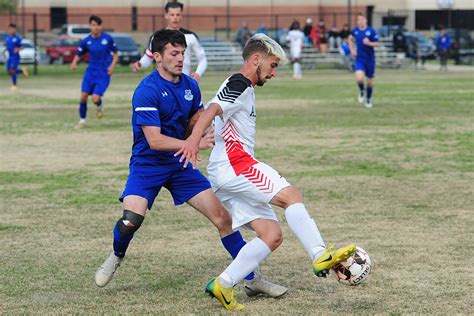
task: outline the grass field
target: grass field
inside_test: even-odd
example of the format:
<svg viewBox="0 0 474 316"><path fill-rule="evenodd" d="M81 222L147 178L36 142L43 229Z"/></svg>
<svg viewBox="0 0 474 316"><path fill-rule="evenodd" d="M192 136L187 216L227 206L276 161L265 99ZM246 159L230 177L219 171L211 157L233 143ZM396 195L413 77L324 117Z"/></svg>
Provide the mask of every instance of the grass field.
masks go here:
<svg viewBox="0 0 474 316"><path fill-rule="evenodd" d="M328 242L340 245L355 242L369 252L374 263L370 281L356 288L337 285L335 278L319 279L314 276L306 254L288 228L281 210L276 211L282 223L285 240L280 248L265 261L261 269L266 277L291 288L283 299L247 298L239 285L236 296L250 314L399 314L410 313L433 314L472 313L474 280L472 254L474 237L474 73L450 73L379 70L373 101L375 109L367 110L355 103L356 87L351 75L341 70L323 70L305 73L305 81L295 82L288 71L257 90L257 157L273 166L304 193L306 203ZM123 71L115 74L105 98L106 118L98 122L93 106L89 105L89 126L84 130L75 130L81 73L71 74L56 68L27 80L20 78L17 94L10 93L8 77L2 77L0 92L0 183L1 205L0 232L0 313L21 314L67 313L72 314L211 314L224 313L219 303L204 294L203 288L207 281L221 272L230 261L210 223L188 206L174 207L168 193L163 191L133 242L126 259L111 283L104 289L97 288L93 279L95 271L110 251L113 225L121 214L122 207L117 200L127 177L131 142L130 115L130 97L143 75ZM204 101L210 98L227 74L207 73L202 84Z"/></svg>

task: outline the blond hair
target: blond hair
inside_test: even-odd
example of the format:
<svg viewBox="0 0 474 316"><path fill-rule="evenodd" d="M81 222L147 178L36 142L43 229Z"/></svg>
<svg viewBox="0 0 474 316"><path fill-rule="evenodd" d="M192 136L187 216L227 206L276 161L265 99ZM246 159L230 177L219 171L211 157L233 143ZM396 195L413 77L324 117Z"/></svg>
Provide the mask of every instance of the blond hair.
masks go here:
<svg viewBox="0 0 474 316"><path fill-rule="evenodd" d="M286 64L288 61L285 52L281 46L277 42L266 35L262 33L257 33L250 38L247 42L243 49L242 54L243 59L247 60L255 53L259 52L263 53L267 55L272 55L278 58L281 64Z"/></svg>

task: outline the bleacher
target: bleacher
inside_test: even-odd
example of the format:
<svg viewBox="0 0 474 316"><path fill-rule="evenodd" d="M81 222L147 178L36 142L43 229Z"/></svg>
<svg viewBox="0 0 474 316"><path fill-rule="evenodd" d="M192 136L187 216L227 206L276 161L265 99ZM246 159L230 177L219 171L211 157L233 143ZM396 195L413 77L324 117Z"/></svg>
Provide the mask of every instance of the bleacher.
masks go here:
<svg viewBox="0 0 474 316"><path fill-rule="evenodd" d="M241 51L241 47L237 42L223 41L216 41L206 40L201 42L206 54L208 62L208 68L214 70L222 71L223 70L228 71L234 69L239 68L242 63ZM305 69L313 69L318 67L318 64L331 64L337 67L344 67L343 61L342 57L337 49L333 49L324 54L320 53L316 48L311 47L303 48L302 57L302 64ZM405 57L397 53L393 52L392 40L388 38L381 38L380 41L382 45L376 49L376 57L377 65L383 67L401 67ZM193 63L196 63L195 57L193 55ZM286 48L288 56L289 51Z"/></svg>

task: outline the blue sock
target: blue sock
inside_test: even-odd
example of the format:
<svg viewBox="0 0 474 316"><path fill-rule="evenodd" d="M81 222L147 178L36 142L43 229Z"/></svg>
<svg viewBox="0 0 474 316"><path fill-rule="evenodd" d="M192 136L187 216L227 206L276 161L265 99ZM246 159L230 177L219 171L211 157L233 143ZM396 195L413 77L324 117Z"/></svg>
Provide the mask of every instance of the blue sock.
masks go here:
<svg viewBox="0 0 474 316"><path fill-rule="evenodd" d="M125 236L118 230L117 225L117 223L114 227L113 232L114 236L113 247L115 255L121 258L123 258L124 257L130 242L132 239L134 234L133 233L127 236Z"/></svg>
<svg viewBox="0 0 474 316"><path fill-rule="evenodd" d="M369 86L367 88L367 102L370 102L373 90L373 87Z"/></svg>
<svg viewBox="0 0 474 316"><path fill-rule="evenodd" d="M361 95L365 94L364 93L364 83L358 83L358 85Z"/></svg>
<svg viewBox="0 0 474 316"><path fill-rule="evenodd" d="M16 74L23 74L23 70L19 68L16 70Z"/></svg>
<svg viewBox="0 0 474 316"><path fill-rule="evenodd" d="M80 117L81 119L85 119L86 118L87 108L87 102L80 102L79 111Z"/></svg>
<svg viewBox="0 0 474 316"><path fill-rule="evenodd" d="M16 73L12 73L14 74L11 74L11 79L14 86L18 85L17 84L17 77Z"/></svg>
<svg viewBox="0 0 474 316"><path fill-rule="evenodd" d="M102 104L102 99L99 99L98 103L94 103L98 106L96 107L100 107Z"/></svg>
<svg viewBox="0 0 474 316"><path fill-rule="evenodd" d="M243 238L240 232L241 231L235 231L235 232L229 235L222 238L221 237L221 241L225 248L229 253L232 257L234 259L235 259L242 247L246 245L246 243ZM247 280L251 280L254 279L254 272L252 272L244 278Z"/></svg>

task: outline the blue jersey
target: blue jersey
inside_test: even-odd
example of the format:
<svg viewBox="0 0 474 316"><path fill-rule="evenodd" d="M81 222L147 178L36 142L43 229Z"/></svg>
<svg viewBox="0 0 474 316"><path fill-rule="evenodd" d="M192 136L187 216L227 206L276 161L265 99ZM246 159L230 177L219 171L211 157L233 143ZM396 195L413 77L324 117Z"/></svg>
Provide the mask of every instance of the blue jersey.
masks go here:
<svg viewBox="0 0 474 316"><path fill-rule="evenodd" d="M179 82L174 83L162 78L157 69L141 81L135 92L132 99L133 112L132 117L133 140L132 155L130 162L130 166L147 167L153 167L166 166L167 169L175 168L179 170L182 168L182 163L179 163L179 157L173 157L174 152L158 151L151 149L142 130L141 126L156 126L161 128L161 134L171 137L184 140L186 135L186 131L190 118L199 110L203 108L201 100L201 94L197 82L189 76L182 74Z"/></svg>
<svg viewBox="0 0 474 316"><path fill-rule="evenodd" d="M436 41L438 49L449 49L451 46L451 41L450 37L446 34L443 36L441 36L440 34L436 37Z"/></svg>
<svg viewBox="0 0 474 316"><path fill-rule="evenodd" d="M378 35L376 31L372 28L368 27L363 30L357 27L352 30L351 34L355 39L357 50L357 55L356 60L366 63L371 63L375 62L374 48L363 43L364 38L368 38L372 42L378 42Z"/></svg>
<svg viewBox="0 0 474 316"><path fill-rule="evenodd" d="M340 52L343 56L347 56L351 55L349 44L345 41L344 41L341 43Z"/></svg>
<svg viewBox="0 0 474 316"><path fill-rule="evenodd" d="M20 57L19 52L15 52L15 48L20 48L22 47L21 43L22 39L20 36L15 34L16 35L10 36L12 35L8 35L5 37L6 47L7 49L9 54L9 58L18 58Z"/></svg>
<svg viewBox="0 0 474 316"><path fill-rule="evenodd" d="M85 38L81 40L80 46L77 51L77 55L80 57L89 52L89 64L88 69L95 70L106 70L110 65L112 61L112 53L117 52L117 48L115 43L112 37L108 34L103 32L99 37L95 38L91 35L89 35Z"/></svg>

